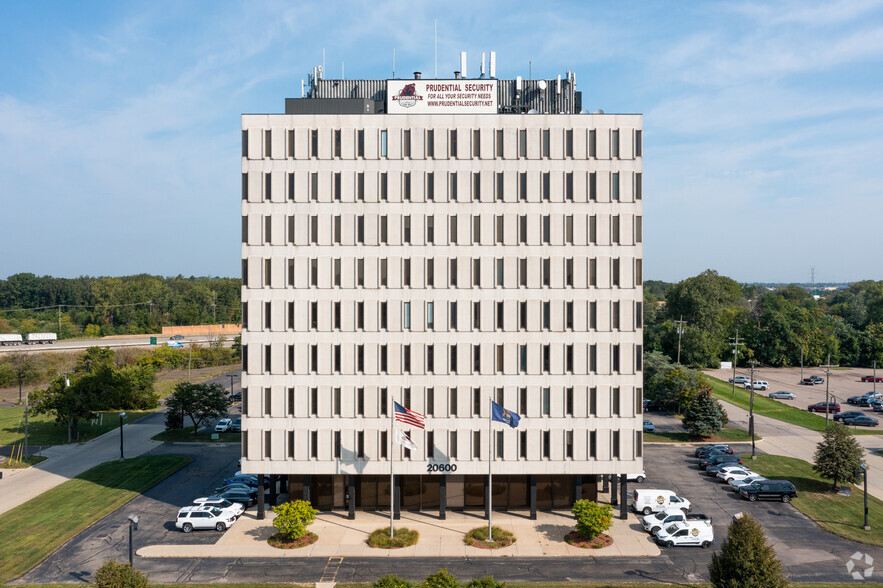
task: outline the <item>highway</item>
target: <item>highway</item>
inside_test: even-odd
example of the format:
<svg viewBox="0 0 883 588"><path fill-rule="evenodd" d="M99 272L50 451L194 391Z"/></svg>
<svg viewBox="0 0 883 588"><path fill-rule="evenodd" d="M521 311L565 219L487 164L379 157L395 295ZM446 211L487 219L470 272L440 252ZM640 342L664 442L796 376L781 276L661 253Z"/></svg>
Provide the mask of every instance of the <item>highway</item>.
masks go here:
<svg viewBox="0 0 883 588"><path fill-rule="evenodd" d="M156 337L157 345L161 345L166 342L170 342L169 336L156 334L151 335L117 336L94 339L61 340L52 344L32 345L0 346L0 354L19 351L32 352L67 351L82 350L92 346L107 347L150 347L150 337ZM179 341L186 347L191 342L195 343L206 344L216 340L218 336L197 335L193 336L185 336L184 340ZM226 336L225 346L230 346L233 341L232 337Z"/></svg>

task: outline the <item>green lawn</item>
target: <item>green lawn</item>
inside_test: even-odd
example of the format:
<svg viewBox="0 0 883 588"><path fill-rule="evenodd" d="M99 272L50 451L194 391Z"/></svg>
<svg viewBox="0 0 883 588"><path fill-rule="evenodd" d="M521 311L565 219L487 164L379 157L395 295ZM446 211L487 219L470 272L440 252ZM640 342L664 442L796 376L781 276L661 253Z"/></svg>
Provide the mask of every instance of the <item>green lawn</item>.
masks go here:
<svg viewBox="0 0 883 588"><path fill-rule="evenodd" d="M824 416L819 416L803 409L788 405L780 401L768 398L763 392L754 392L754 413L820 432L825 431L825 421ZM713 396L720 400L728 402L746 410L749 410L750 398L750 391L737 386L734 395L732 385L712 377L706 376L707 381L713 386ZM853 426L852 431L857 434L880 434L880 431L865 428L859 429Z"/></svg>
<svg viewBox="0 0 883 588"><path fill-rule="evenodd" d="M869 544L883 546L883 502L872 495L868 497L870 531L866 531L862 528L864 521L864 498L859 484L853 484L852 496L846 497L831 492L832 482L821 478L812 470L811 464L795 458L770 455L758 455L756 459L750 461L751 469L769 478L790 480L796 487L799 496L791 502L799 510L817 522L828 531L847 538ZM750 455L742 455L744 462L749 463Z"/></svg>
<svg viewBox="0 0 883 588"><path fill-rule="evenodd" d="M5 513L0 516L0 554L0 583L5 583L16 578L47 557L56 549L92 524L164 479L191 461L190 457L171 455L144 456L127 460L121 463L116 461L101 464Z"/></svg>
<svg viewBox="0 0 883 588"><path fill-rule="evenodd" d="M30 415L29 420L28 435L30 447L39 446L66 444L67 440L67 429L66 425L56 423L53 417L45 415ZM24 439L24 407L15 406L13 407L0 407L0 445L10 445L22 443ZM92 425L91 421L79 421L79 438L81 442L89 440L101 435L119 426L118 412L104 412L101 424ZM127 411L127 422L132 422L146 415L152 411Z"/></svg>
<svg viewBox="0 0 883 588"><path fill-rule="evenodd" d="M729 427L725 427L721 432L716 435L707 437L694 437L686 432L668 432L644 433L644 443L675 443L698 442L714 443L715 442L751 442L751 435L746 431ZM762 438L756 435L755 439L759 440Z"/></svg>
<svg viewBox="0 0 883 588"><path fill-rule="evenodd" d="M516 582L506 582L505 586L511 588L579 588L583 587L600 588L674 588L678 587L703 588L708 588L711 584L701 583L679 584L649 582L623 583L594 583L590 584L577 582L548 582L538 583ZM843 583L795 583L788 585L792 588L836 588L860 585L867 588L883 588L883 583L867 583L845 582ZM366 583L337 583L334 588L369 588L373 584L365 582ZM260 587L267 586L260 584L223 584L224 588L245 588L251 586ZM458 578L462 585L468 582L471 578ZM197 584L187 584L187 588L202 586ZM293 585L277 584L272 586L282 587ZM47 588L51 585L45 585L39 588ZM155 585L159 587L173 585Z"/></svg>
<svg viewBox="0 0 883 588"><path fill-rule="evenodd" d="M165 442L190 442L213 443L241 443L241 433L218 433L219 439L211 439L212 434L203 432L197 436L193 436L192 425L182 430L170 430L164 431L152 437L153 440Z"/></svg>

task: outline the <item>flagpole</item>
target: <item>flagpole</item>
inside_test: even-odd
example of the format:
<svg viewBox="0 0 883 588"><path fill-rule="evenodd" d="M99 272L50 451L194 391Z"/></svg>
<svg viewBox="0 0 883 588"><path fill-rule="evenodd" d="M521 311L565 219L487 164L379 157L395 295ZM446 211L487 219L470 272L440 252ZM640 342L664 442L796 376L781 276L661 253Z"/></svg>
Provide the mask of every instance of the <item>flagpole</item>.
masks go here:
<svg viewBox="0 0 883 588"><path fill-rule="evenodd" d="M489 422L489 440L488 445L489 449L488 470L488 541L493 541L492 534L492 460L494 456L494 443L492 427L493 413L493 400L489 397L490 402L489 407L488 424Z"/></svg>
<svg viewBox="0 0 883 588"><path fill-rule="evenodd" d="M395 442L394 437L394 425L395 411L394 406L389 406L390 420L390 433L389 437L390 447L390 538L392 539L394 535L394 497L395 493L394 486L394 475L393 471L394 453ZM388 404L393 404L392 395L387 398Z"/></svg>

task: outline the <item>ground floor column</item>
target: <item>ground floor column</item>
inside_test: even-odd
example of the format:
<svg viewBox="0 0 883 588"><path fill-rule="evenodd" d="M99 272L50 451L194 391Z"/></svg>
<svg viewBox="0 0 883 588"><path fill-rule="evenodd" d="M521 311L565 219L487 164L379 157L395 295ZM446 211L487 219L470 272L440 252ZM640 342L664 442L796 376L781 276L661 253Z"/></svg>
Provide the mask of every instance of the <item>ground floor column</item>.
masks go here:
<svg viewBox="0 0 883 588"><path fill-rule="evenodd" d="M303 475L303 500L307 502L311 501L310 489L311 479L310 475Z"/></svg>
<svg viewBox="0 0 883 588"><path fill-rule="evenodd" d="M529 481L530 488L529 492L530 498L530 520L537 520L537 482L536 475L530 475L530 483Z"/></svg>
<svg viewBox="0 0 883 588"><path fill-rule="evenodd" d="M609 492L609 475L603 475L602 478L602 493L606 493Z"/></svg>
<svg viewBox="0 0 883 588"><path fill-rule="evenodd" d="M394 519L398 521L401 517L401 476L395 476L394 486L393 493L393 497Z"/></svg>
<svg viewBox="0 0 883 588"><path fill-rule="evenodd" d="M348 475L348 486L347 495L348 511L348 519L353 520L355 519L355 511L356 499L355 495L356 491L356 479L354 475Z"/></svg>
<svg viewBox="0 0 883 588"><path fill-rule="evenodd" d="M485 516L490 518L491 504L491 493L490 476L484 476L485 492Z"/></svg>
<svg viewBox="0 0 883 588"><path fill-rule="evenodd" d="M257 519L261 520L265 519L265 491L264 474L258 474L257 499Z"/></svg>
<svg viewBox="0 0 883 588"><path fill-rule="evenodd" d="M446 477L442 476L440 479L439 492L439 520L446 520L446 502L447 498L446 493Z"/></svg>
<svg viewBox="0 0 883 588"><path fill-rule="evenodd" d="M277 487L278 475L269 475L270 496L269 505L272 507L277 505L278 501L278 494Z"/></svg>
<svg viewBox="0 0 883 588"><path fill-rule="evenodd" d="M576 475L574 478L574 500L577 501L582 499L582 491L583 477L580 475Z"/></svg>
<svg viewBox="0 0 883 588"><path fill-rule="evenodd" d="M611 475L610 484L610 504L614 507L618 505L618 498L617 483L618 479L616 475Z"/></svg>
<svg viewBox="0 0 883 588"><path fill-rule="evenodd" d="M620 476L620 519L627 520L628 516L627 508L628 502L627 475L622 473Z"/></svg>

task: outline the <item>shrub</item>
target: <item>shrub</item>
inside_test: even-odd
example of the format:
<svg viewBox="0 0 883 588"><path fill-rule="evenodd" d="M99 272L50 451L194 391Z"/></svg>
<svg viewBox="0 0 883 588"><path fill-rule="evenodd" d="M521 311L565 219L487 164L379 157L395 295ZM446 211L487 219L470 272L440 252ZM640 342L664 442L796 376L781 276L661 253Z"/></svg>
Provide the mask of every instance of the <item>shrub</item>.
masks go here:
<svg viewBox="0 0 883 588"><path fill-rule="evenodd" d="M372 584L372 588L413 588L414 584L393 574L389 574L378 579Z"/></svg>
<svg viewBox="0 0 883 588"><path fill-rule="evenodd" d="M445 568L439 570L433 574L427 577L423 585L426 588L458 588L459 584L455 576L452 574Z"/></svg>
<svg viewBox="0 0 883 588"><path fill-rule="evenodd" d="M576 528L578 532L588 539L592 539L609 529L612 524L613 518L613 508L610 504L604 505L600 505L592 501L583 499L575 502L572 508L572 512L576 519Z"/></svg>
<svg viewBox="0 0 883 588"><path fill-rule="evenodd" d="M94 577L95 583L99 588L147 588L149 585L148 577L138 570L132 568L128 565L111 559L104 563L96 572Z"/></svg>
<svg viewBox="0 0 883 588"><path fill-rule="evenodd" d="M307 526L311 524L314 520L318 511L311 506L310 502L302 500L295 500L272 508L276 515L273 521L274 527L278 530L280 535L289 540L294 540L302 536L307 533Z"/></svg>
<svg viewBox="0 0 883 588"><path fill-rule="evenodd" d="M465 586L465 588L504 588L505 584L497 581L490 575L489 575L479 579L473 579L468 582Z"/></svg>
<svg viewBox="0 0 883 588"><path fill-rule="evenodd" d="M419 538L419 532L405 528L401 528L395 529L393 537L390 537L388 528L382 528L376 530L369 535L367 542L370 547L392 549L406 547L416 544Z"/></svg>
<svg viewBox="0 0 883 588"><path fill-rule="evenodd" d="M485 526L470 530L465 536L464 541L467 545L480 548L491 549L503 548L515 543L516 539L512 532L494 526L492 529L493 537L493 541L487 541L488 537L488 528Z"/></svg>
<svg viewBox="0 0 883 588"><path fill-rule="evenodd" d="M739 588L748 586L756 588L781 588L788 585L788 580L782 575L782 566L773 549L767 544L765 534L760 524L750 515L745 514L732 522L729 527L727 537L723 542L719 553L713 554L709 572L711 583L714 588Z"/></svg>

